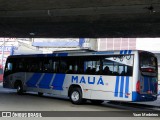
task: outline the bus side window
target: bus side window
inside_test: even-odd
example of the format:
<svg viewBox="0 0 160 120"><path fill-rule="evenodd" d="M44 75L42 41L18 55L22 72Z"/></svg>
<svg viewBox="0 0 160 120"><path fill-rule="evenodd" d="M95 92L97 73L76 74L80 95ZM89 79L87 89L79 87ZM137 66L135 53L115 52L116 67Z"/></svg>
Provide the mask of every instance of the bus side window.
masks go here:
<svg viewBox="0 0 160 120"><path fill-rule="evenodd" d="M58 67L59 69L59 62L58 61L54 61L53 64L53 71L54 73L58 73L59 71Z"/></svg>
<svg viewBox="0 0 160 120"><path fill-rule="evenodd" d="M65 73L67 74L71 74L72 73L73 75L73 69L72 65L69 65L68 71L67 69Z"/></svg>
<svg viewBox="0 0 160 120"><path fill-rule="evenodd" d="M58 72L62 73L66 73L67 69L68 71L67 64L66 60L61 60L60 63L60 71Z"/></svg>
<svg viewBox="0 0 160 120"><path fill-rule="evenodd" d="M87 67L86 71L84 72L87 74L91 74L91 67Z"/></svg>
<svg viewBox="0 0 160 120"><path fill-rule="evenodd" d="M84 71L85 74L90 74L94 75L98 73L99 69L96 67L100 66L100 62L99 58L94 59L92 58L89 60L84 61L84 69L85 73Z"/></svg>
<svg viewBox="0 0 160 120"><path fill-rule="evenodd" d="M131 68L133 67L128 66L127 69L127 76L132 76L133 69Z"/></svg>
<svg viewBox="0 0 160 120"><path fill-rule="evenodd" d="M104 70L103 68L103 75L111 75L111 72L108 66L105 66Z"/></svg>

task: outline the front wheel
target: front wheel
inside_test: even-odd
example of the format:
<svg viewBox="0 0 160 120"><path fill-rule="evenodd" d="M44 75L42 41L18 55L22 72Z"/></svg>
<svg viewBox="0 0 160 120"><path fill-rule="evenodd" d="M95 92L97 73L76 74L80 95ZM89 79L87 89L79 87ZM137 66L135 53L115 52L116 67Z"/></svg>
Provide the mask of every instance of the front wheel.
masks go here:
<svg viewBox="0 0 160 120"><path fill-rule="evenodd" d="M73 88L70 93L70 96L69 96L72 103L75 104L79 105L83 103L84 99L82 97L82 93L81 89L77 87L78 88Z"/></svg>
<svg viewBox="0 0 160 120"><path fill-rule="evenodd" d="M38 96L43 96L43 93L42 92L38 92Z"/></svg>
<svg viewBox="0 0 160 120"><path fill-rule="evenodd" d="M23 93L23 88L22 84L18 84L17 87L17 93L18 95L22 95Z"/></svg>

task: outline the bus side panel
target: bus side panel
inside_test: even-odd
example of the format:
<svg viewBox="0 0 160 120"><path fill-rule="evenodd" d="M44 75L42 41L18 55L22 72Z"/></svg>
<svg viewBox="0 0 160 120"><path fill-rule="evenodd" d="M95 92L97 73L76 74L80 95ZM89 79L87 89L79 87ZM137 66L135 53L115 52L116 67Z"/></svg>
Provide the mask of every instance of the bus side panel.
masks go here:
<svg viewBox="0 0 160 120"><path fill-rule="evenodd" d="M82 89L83 94L83 98L89 99L110 100L129 101L133 100L132 99L132 77L126 76L109 76L89 75L85 75L65 74L55 74L55 75L47 73L42 74L38 73L29 73L27 74L27 78L26 85L28 86L27 89L33 91L37 92L50 93L55 94L68 96L68 90L70 85L75 84L79 84ZM41 87L40 83L41 83L46 80L49 81L47 82ZM48 78L51 80L47 80ZM46 88L43 87L46 86ZM49 86L51 85L52 87ZM57 89L56 87L57 85Z"/></svg>
<svg viewBox="0 0 160 120"><path fill-rule="evenodd" d="M27 73L26 82L26 86L28 91L40 92L45 93L49 93L59 95L61 94L61 91L63 91L62 84L63 86L63 82L65 78L65 74L60 74L44 73Z"/></svg>
<svg viewBox="0 0 160 120"><path fill-rule="evenodd" d="M3 79L3 87L6 88L14 88L13 78L13 74L12 74L5 76Z"/></svg>
<svg viewBox="0 0 160 120"><path fill-rule="evenodd" d="M74 75L67 75L64 83L63 87L67 87L71 85L72 84L77 84L81 86L83 94L83 98L89 99L93 99L110 100L130 101L132 100L132 77L126 76L127 77L121 76L108 76L90 75L76 75L72 74Z"/></svg>
<svg viewBox="0 0 160 120"><path fill-rule="evenodd" d="M14 73L6 76L5 78L4 76L4 80L3 87L6 88L14 88L15 82L18 80L20 80L24 86L25 80L25 72L17 72L19 73Z"/></svg>
<svg viewBox="0 0 160 120"><path fill-rule="evenodd" d="M26 73L26 85L25 83L26 87L31 87L36 88L39 80L42 75L42 73Z"/></svg>
<svg viewBox="0 0 160 120"><path fill-rule="evenodd" d="M124 76L119 76L115 77L104 77L105 80L106 88L104 88L100 90L93 89L92 91L91 98L91 99L108 100L125 101L131 101L132 99L132 77Z"/></svg>

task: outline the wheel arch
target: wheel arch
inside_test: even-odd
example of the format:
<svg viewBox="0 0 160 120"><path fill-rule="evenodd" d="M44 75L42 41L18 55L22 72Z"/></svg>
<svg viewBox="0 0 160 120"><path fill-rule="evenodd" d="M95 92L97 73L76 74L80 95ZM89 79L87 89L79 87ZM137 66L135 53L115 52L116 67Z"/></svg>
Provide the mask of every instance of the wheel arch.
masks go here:
<svg viewBox="0 0 160 120"><path fill-rule="evenodd" d="M69 86L68 93L68 97L69 97L72 89L78 87L81 89L82 95L82 99L83 97L83 90L81 85L77 84L72 84Z"/></svg>
<svg viewBox="0 0 160 120"><path fill-rule="evenodd" d="M15 80L14 85L14 87L16 90L19 84L23 85L23 82L20 80Z"/></svg>

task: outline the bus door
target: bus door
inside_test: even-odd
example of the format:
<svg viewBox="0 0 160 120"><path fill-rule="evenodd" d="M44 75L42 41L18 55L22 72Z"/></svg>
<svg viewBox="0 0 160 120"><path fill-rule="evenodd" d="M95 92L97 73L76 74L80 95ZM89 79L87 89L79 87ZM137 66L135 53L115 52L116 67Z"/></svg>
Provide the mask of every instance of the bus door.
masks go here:
<svg viewBox="0 0 160 120"><path fill-rule="evenodd" d="M158 86L158 78L157 80L158 75L157 60L157 59L153 54L145 52L141 52L143 53L140 53L140 79L137 83L137 92L139 92L141 94L155 95L157 94Z"/></svg>

